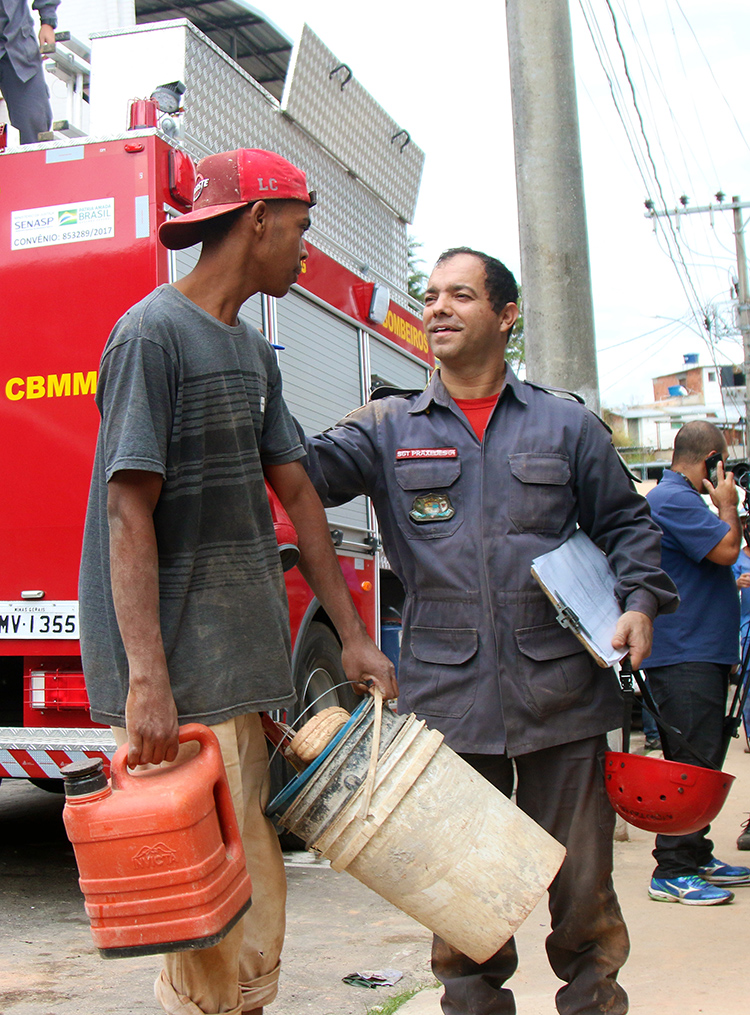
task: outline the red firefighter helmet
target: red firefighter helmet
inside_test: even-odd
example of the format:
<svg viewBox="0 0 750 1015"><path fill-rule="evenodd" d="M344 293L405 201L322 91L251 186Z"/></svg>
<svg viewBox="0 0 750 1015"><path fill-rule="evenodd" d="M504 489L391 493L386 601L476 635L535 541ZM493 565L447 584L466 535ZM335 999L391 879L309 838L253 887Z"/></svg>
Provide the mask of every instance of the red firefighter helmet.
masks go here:
<svg viewBox="0 0 750 1015"><path fill-rule="evenodd" d="M636 827L653 832L674 835L687 835L702 829L714 819L723 805L735 777L719 771L680 762L620 752L607 752L605 763L605 782L608 795L616 812Z"/></svg>

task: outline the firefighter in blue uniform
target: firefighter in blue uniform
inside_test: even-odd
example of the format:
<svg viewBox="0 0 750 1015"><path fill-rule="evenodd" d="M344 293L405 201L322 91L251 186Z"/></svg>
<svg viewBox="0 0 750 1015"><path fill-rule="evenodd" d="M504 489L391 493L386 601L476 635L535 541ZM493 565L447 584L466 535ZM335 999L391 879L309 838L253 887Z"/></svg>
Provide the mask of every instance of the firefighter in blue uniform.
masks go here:
<svg viewBox="0 0 750 1015"><path fill-rule="evenodd" d="M413 712L444 733L447 743L508 796L516 783L518 805L567 847L567 857L549 892L552 930L546 943L550 964L563 983L556 998L560 1015L605 1011L617 1015L627 1012L627 996L615 979L629 952L627 933L611 881L614 816L605 793L602 768L606 732L621 725L621 702L613 671L600 669L572 633L558 625L553 607L530 574L531 559L560 545L580 526L609 555L623 612L613 644L629 653L636 668L650 649L653 617L678 606L675 588L660 568L660 534L643 499L635 491L601 421L579 403L519 380L505 362L505 347L518 314L518 291L512 274L499 261L463 247L443 253L430 278L423 315L427 337L440 366L423 392L375 393L372 400L325 433L307 441L309 471L324 501L332 507L365 493L374 501L387 560L406 590L399 675L399 712ZM479 965L435 937L432 968L445 987L442 1003L444 1015L511 1015L515 1010L512 992L504 986L518 964L513 939L488 961Z"/></svg>

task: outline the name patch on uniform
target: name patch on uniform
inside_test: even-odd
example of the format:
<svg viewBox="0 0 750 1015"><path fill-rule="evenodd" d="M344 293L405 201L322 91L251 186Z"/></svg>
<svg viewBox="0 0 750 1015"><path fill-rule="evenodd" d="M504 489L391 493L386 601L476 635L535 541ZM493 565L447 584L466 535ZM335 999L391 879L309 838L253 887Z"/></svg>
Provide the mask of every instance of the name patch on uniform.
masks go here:
<svg viewBox="0 0 750 1015"><path fill-rule="evenodd" d="M396 460L409 459L452 459L457 458L457 448L418 448L416 449L398 449L396 452Z"/></svg>

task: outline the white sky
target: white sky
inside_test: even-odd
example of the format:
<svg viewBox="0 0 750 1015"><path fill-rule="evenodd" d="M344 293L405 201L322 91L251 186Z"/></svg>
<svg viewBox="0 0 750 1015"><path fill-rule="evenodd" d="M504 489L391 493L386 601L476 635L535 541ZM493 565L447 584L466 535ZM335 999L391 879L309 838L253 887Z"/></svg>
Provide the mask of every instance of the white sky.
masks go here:
<svg viewBox="0 0 750 1015"><path fill-rule="evenodd" d="M422 256L429 267L444 247L466 244L500 257L520 275L507 42L503 2L436 0L429 4L382 0L375 5L345 4L340 0L284 0L284 4L254 0L259 8L295 39L304 19L427 154L413 235L423 243ZM665 236L657 238L643 213L647 190L636 165L582 13L593 11L606 43L605 59L615 66L630 123L638 127L605 0L570 0L573 29L602 401L607 407L651 399L650 377L681 368L683 353L698 352L707 364L713 357L695 322L683 285L665 251ZM718 188L750 201L750 110L747 100L748 42L750 38L750 4L744 0L611 0L667 207L673 208L683 192L694 206L709 204ZM728 323L732 320L728 297L735 263L731 213L721 213L712 230L708 216L694 215L681 219L682 250L696 294L692 306L716 305ZM737 339L720 344L717 362L742 362L741 345Z"/></svg>

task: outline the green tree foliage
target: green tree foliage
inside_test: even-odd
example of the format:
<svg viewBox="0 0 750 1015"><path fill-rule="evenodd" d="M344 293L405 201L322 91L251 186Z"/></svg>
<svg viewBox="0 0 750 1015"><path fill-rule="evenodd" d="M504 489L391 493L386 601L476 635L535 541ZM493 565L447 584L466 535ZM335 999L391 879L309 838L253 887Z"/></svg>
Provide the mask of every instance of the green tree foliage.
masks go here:
<svg viewBox="0 0 750 1015"><path fill-rule="evenodd" d="M523 312L522 295L519 288L519 304L520 312L509 341L506 351L506 358L510 363L514 370L525 364L525 342Z"/></svg>
<svg viewBox="0 0 750 1015"><path fill-rule="evenodd" d="M424 244L411 235L408 235L408 279L407 290L410 296L416 300L423 301L428 279L428 275L424 269L425 262L418 255L418 251Z"/></svg>

